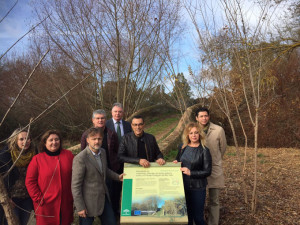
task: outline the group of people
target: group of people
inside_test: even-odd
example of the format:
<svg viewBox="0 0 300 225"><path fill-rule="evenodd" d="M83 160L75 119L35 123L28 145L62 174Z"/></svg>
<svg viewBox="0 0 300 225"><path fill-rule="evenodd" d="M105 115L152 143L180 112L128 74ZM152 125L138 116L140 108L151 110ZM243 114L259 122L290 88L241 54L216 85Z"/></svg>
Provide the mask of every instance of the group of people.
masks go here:
<svg viewBox="0 0 300 225"><path fill-rule="evenodd" d="M209 194L209 214L207 224L210 225L215 225L219 224L220 205L219 198L220 189L225 187L222 165L222 159L225 152L227 144L224 129L210 121L210 114L208 109L203 107L198 109L195 116L197 123L190 123L186 126L182 136L183 145L180 145L179 150L174 163L181 162L181 170L183 173L183 178L188 216L188 225L198 224L202 225L206 224L204 218L204 208L206 196L206 188L208 188Z"/></svg>
<svg viewBox="0 0 300 225"><path fill-rule="evenodd" d="M81 152L74 157L71 151L62 148L62 139L60 133L55 130L48 131L42 136L38 151L32 146L30 134L21 129L16 129L8 140L8 145L0 153L0 173L5 174L13 164L15 166L4 179L5 185L17 216L21 224L27 224L31 210L34 208L37 225L48 224L55 225L70 225L73 220L73 203L79 218L79 224L84 225L92 225L95 217L99 217L102 225L117 225L117 218L120 214L120 199L123 177L123 162L138 164L145 168L150 166L150 162L155 162L164 166L165 161L154 136L144 132L145 122L141 116L134 116L131 123L123 120L123 106L119 103L115 103L112 108L112 119L106 121L106 112L102 110L93 111L92 118L93 127L85 131L81 138ZM209 121L209 110L205 108L199 108L196 113L197 123L191 123L186 126L182 136L183 143L180 147L174 163L181 163L188 215L188 224L205 224L204 217L204 207L207 185L209 192L209 208L210 212L208 220L209 225L219 224L219 190L224 187L224 178L222 168L222 158L226 148L226 140L224 130L219 126ZM0 218L2 222L4 215L3 210L0 210Z"/></svg>

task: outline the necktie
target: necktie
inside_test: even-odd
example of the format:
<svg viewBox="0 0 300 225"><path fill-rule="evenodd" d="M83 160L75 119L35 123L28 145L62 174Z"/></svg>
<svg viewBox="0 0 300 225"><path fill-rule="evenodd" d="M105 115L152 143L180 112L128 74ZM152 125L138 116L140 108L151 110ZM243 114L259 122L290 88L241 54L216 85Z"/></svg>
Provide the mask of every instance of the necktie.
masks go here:
<svg viewBox="0 0 300 225"><path fill-rule="evenodd" d="M122 137L121 136L120 122L117 122L117 131L118 141L120 142Z"/></svg>

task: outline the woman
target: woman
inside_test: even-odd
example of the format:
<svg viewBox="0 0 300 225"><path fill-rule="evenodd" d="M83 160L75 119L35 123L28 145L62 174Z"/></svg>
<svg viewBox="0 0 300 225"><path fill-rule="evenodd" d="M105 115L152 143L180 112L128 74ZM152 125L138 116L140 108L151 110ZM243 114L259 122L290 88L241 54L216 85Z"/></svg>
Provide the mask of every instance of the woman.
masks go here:
<svg viewBox="0 0 300 225"><path fill-rule="evenodd" d="M25 183L26 171L29 164L36 152L31 141L31 139L28 133L20 128L15 130L9 138L7 142L8 145L0 152L0 171L3 176L11 167L14 163L15 166L5 178L4 182L10 198L11 198L15 213L20 222L21 225L26 225L29 219L31 210L33 209L32 201L25 187ZM0 224L4 216L2 207L0 215L1 219ZM22 155L20 154L23 149Z"/></svg>
<svg viewBox="0 0 300 225"><path fill-rule="evenodd" d="M204 147L204 135L201 134L201 129L197 123L189 123L185 129L182 136L183 145L179 150L176 160L173 161L174 163L181 162L183 166L179 169L183 172L183 179L185 191L186 200L188 216L188 225L193 225L193 220L196 225L204 225L204 208L206 193L206 188L207 182L206 178L211 174L212 164L211 156L208 148Z"/></svg>
<svg viewBox="0 0 300 225"><path fill-rule="evenodd" d="M39 149L40 153L34 157L28 167L26 179L26 186L29 194L33 201L36 217L37 225L49 224L54 225L70 225L73 220L73 200L71 190L71 181L73 154L69 151L62 148L62 141L60 133L54 130L49 130L42 136Z"/></svg>

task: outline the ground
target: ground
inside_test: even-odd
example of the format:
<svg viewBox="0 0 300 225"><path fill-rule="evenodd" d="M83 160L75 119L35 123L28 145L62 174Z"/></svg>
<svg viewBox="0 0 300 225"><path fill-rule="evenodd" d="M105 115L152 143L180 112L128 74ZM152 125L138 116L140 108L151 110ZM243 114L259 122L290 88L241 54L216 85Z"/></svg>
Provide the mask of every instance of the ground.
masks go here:
<svg viewBox="0 0 300 225"><path fill-rule="evenodd" d="M250 202L252 197L253 177L253 161L254 149L247 149L246 177L247 195L249 203L247 204L244 203L244 191L242 183L242 166L240 163L238 155L232 146L226 152L223 163L226 179L226 187L221 193L221 205L222 203L220 223L222 225L228 224L259 225L277 225L282 224L287 225L300 224L300 149L282 148L278 149L272 148L263 148L258 150L258 163L257 206L255 215L251 213L251 206Z"/></svg>

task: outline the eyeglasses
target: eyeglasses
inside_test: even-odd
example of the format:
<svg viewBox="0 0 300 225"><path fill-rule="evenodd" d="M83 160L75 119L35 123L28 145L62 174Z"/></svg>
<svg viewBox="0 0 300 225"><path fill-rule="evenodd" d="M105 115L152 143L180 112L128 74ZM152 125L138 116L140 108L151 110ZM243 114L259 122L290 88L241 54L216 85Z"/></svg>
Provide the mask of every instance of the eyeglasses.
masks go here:
<svg viewBox="0 0 300 225"><path fill-rule="evenodd" d="M144 125L144 123L141 123L137 124L132 124L133 127L140 127Z"/></svg>

